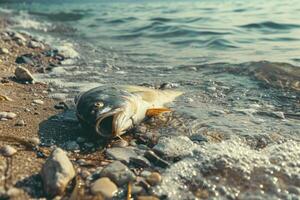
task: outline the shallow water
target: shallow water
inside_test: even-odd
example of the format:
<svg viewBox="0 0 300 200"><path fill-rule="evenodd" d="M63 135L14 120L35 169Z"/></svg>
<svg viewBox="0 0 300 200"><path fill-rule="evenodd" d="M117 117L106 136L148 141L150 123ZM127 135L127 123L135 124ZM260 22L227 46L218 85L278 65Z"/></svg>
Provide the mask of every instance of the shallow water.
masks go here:
<svg viewBox="0 0 300 200"><path fill-rule="evenodd" d="M142 1L112 1L108 2L87 0L83 3L79 1L64 1L64 3L40 1L30 1L30 3L2 3L0 12L5 12L12 16L16 23L13 28L18 30L27 31L57 47L70 57L62 66L53 69L51 73L39 76L42 80L49 81L60 89L51 95L55 98L73 98L77 92L97 85L114 84L146 84L154 87L167 82L186 93L172 105L177 110L176 114L181 122L158 130L163 135L185 135L192 139L198 134L206 136L209 142L200 144L196 142L189 155L166 170L164 183L154 191L159 194L165 194L172 199L192 199L196 196L200 198L208 194L211 198L246 199L256 198L267 199L299 199L300 191L299 179L300 103L300 73L298 65L300 65L300 15L294 14L300 12L300 5L296 0L287 2L276 0L270 2L250 1L173 1L156 2ZM183 187L184 183L191 187ZM291 64L275 63L283 62Z"/></svg>

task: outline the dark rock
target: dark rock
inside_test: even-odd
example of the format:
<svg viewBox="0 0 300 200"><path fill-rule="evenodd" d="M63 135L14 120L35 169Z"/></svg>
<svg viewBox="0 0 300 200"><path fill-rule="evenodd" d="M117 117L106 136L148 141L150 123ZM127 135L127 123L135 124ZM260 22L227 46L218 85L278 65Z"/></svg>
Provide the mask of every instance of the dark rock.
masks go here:
<svg viewBox="0 0 300 200"><path fill-rule="evenodd" d="M145 157L141 156L136 156L138 157L131 157L130 160L130 164L134 165L134 166L146 168L151 166L151 164Z"/></svg>
<svg viewBox="0 0 300 200"><path fill-rule="evenodd" d="M119 161L116 161L108 165L101 171L100 176L103 177L108 177L113 181L119 186L121 186L131 181L134 181L136 178L135 174L125 165L123 164Z"/></svg>
<svg viewBox="0 0 300 200"><path fill-rule="evenodd" d="M161 158L157 155L151 150L150 150L146 152L145 152L144 156L152 163L157 166L164 168L168 167L170 164L166 161Z"/></svg>
<svg viewBox="0 0 300 200"><path fill-rule="evenodd" d="M17 57L15 62L18 64L27 64L34 65L33 56L32 54L24 54L24 55Z"/></svg>

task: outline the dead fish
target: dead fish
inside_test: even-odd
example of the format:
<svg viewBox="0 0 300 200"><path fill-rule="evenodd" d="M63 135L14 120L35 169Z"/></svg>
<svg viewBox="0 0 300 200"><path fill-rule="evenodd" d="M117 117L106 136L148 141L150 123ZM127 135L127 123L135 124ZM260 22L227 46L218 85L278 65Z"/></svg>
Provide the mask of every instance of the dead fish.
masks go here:
<svg viewBox="0 0 300 200"><path fill-rule="evenodd" d="M129 129L138 124L145 119L146 116L154 116L164 112L171 112L169 108L164 107L165 104L173 101L176 97L180 96L183 92L170 90L157 90L139 86L112 86L106 87L100 86L83 93L75 100L76 106L76 114L82 125L90 127L98 134L107 138L111 138L122 135Z"/></svg>

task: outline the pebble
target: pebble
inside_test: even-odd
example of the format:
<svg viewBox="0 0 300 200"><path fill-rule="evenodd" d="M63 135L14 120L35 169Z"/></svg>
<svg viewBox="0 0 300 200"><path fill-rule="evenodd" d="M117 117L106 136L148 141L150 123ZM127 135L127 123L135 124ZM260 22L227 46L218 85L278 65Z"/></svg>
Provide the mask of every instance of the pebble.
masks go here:
<svg viewBox="0 0 300 200"><path fill-rule="evenodd" d="M141 193L143 191L143 187L139 186L135 184L134 185L133 183L132 188L131 194L134 195Z"/></svg>
<svg viewBox="0 0 300 200"><path fill-rule="evenodd" d="M129 145L127 141L125 140L119 140L115 141L112 145L112 147L127 147Z"/></svg>
<svg viewBox="0 0 300 200"><path fill-rule="evenodd" d="M28 139L28 142L34 146L38 146L40 143L40 139L36 137L35 137Z"/></svg>
<svg viewBox="0 0 300 200"><path fill-rule="evenodd" d="M161 175L157 172L152 172L151 175L150 175L146 177L146 181L152 186L158 185L161 181L162 179Z"/></svg>
<svg viewBox="0 0 300 200"><path fill-rule="evenodd" d="M18 66L15 71L15 75L17 80L21 81L25 81L32 82L34 79L31 73L27 69L20 66Z"/></svg>
<svg viewBox="0 0 300 200"><path fill-rule="evenodd" d="M58 148L56 148L51 154L46 161L42 168L41 172L41 176L43 181L44 189L47 194L52 197L54 196L63 194L68 184L75 176L75 171L73 166L66 154L62 149Z"/></svg>
<svg viewBox="0 0 300 200"><path fill-rule="evenodd" d="M139 196L138 195L137 200L158 200L160 199L154 196Z"/></svg>
<svg viewBox="0 0 300 200"><path fill-rule="evenodd" d="M75 142L77 141L67 141L64 145L66 150L72 151L80 149L80 146Z"/></svg>
<svg viewBox="0 0 300 200"><path fill-rule="evenodd" d="M20 195L23 191L20 189L13 187L11 188L9 188L7 192L7 194L9 197L9 199L18 199L16 198L20 197Z"/></svg>
<svg viewBox="0 0 300 200"><path fill-rule="evenodd" d="M39 99L35 99L37 100L33 100L33 103L41 105L45 104L43 103L45 102Z"/></svg>
<svg viewBox="0 0 300 200"><path fill-rule="evenodd" d="M113 181L119 186L121 186L131 181L134 181L136 178L135 174L125 165L123 164L119 161L114 161L114 162L108 165L101 171L100 176L103 177L108 177Z"/></svg>
<svg viewBox="0 0 300 200"><path fill-rule="evenodd" d="M15 113L11 112L0 112L0 119L12 119L16 117L17 115Z"/></svg>
<svg viewBox="0 0 300 200"><path fill-rule="evenodd" d="M21 120L16 120L18 121L14 124L17 126L25 126L26 124L24 120L20 119Z"/></svg>
<svg viewBox="0 0 300 200"><path fill-rule="evenodd" d="M9 54L9 50L6 48L0 48L0 54Z"/></svg>
<svg viewBox="0 0 300 200"><path fill-rule="evenodd" d="M97 180L91 185L91 190L92 194L96 195L99 194L103 195L105 198L106 199L110 199L117 193L118 189L118 188L109 178L105 177Z"/></svg>
<svg viewBox="0 0 300 200"><path fill-rule="evenodd" d="M186 157L184 156L192 155L195 145L188 137L184 136L175 136L171 137L161 137L158 142L153 148L154 151L169 158Z"/></svg>
<svg viewBox="0 0 300 200"><path fill-rule="evenodd" d="M22 35L19 33L15 33L17 32L13 33L13 35L12 36L14 40L20 40L24 42L26 41L26 38Z"/></svg>
<svg viewBox="0 0 300 200"><path fill-rule="evenodd" d="M135 151L131 148L127 148L115 147L106 150L106 155L111 159L118 160L123 162L128 163L130 162L130 158L132 157L136 157L138 156Z"/></svg>
<svg viewBox="0 0 300 200"><path fill-rule="evenodd" d="M17 150L11 146L7 145L5 145L5 146L0 149L2 150L0 150L3 156L10 157L17 153Z"/></svg>
<svg viewBox="0 0 300 200"><path fill-rule="evenodd" d="M28 47L31 48L42 48L43 50L44 46L42 43L40 43L32 40L28 43Z"/></svg>
<svg viewBox="0 0 300 200"><path fill-rule="evenodd" d="M141 172L140 176L144 177L145 178L151 175L153 173L150 171L145 170Z"/></svg>

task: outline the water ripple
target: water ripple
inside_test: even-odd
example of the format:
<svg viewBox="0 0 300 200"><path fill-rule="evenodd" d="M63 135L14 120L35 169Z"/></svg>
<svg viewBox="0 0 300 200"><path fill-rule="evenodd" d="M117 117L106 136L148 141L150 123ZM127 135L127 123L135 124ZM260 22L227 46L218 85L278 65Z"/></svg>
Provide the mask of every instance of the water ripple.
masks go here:
<svg viewBox="0 0 300 200"><path fill-rule="evenodd" d="M241 28L254 29L268 29L285 30L297 28L300 28L300 25L296 24L279 23L274 22L270 21L264 21L266 22L256 23L252 23L240 26Z"/></svg>

